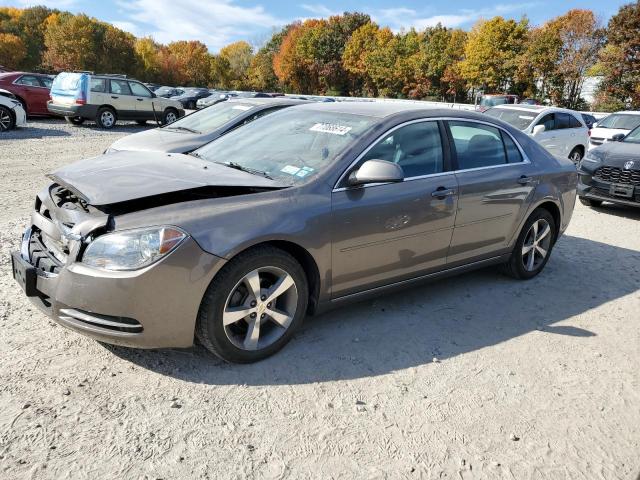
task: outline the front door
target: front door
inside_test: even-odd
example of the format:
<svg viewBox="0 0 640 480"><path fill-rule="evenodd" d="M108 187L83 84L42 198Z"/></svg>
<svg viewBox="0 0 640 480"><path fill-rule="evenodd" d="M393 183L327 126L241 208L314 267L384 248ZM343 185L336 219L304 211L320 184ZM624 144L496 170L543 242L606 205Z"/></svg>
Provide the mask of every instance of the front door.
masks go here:
<svg viewBox="0 0 640 480"><path fill-rule="evenodd" d="M395 162L402 167L405 177L404 182L351 187L341 183L332 195L332 294L334 298L412 277L444 267L453 229L457 202L457 186L455 175L449 170L448 151L442 148L441 127L437 121L419 121L393 129L367 151L352 170L357 169L365 160L378 159Z"/></svg>
<svg viewBox="0 0 640 480"><path fill-rule="evenodd" d="M136 118L136 101L132 94L127 81L119 79L109 79L110 87L110 103L116 109L116 113L119 119Z"/></svg>
<svg viewBox="0 0 640 480"><path fill-rule="evenodd" d="M555 113L549 113L541 118L535 125L545 125L545 130L535 135L534 139L543 146L547 150L554 155L560 156L564 156L564 147L563 149L564 139L561 130L558 129L558 123Z"/></svg>
<svg viewBox="0 0 640 480"><path fill-rule="evenodd" d="M503 253L526 212L537 182L533 170L533 166L526 160L509 134L502 130L492 126L471 121L447 121L453 142L457 181L459 186L458 209L448 260L450 266Z"/></svg>
<svg viewBox="0 0 640 480"><path fill-rule="evenodd" d="M137 114L137 118L144 120L153 120L154 116L153 95L145 86L137 82L129 82L129 85L135 100ZM162 111L155 111L159 121L162 117Z"/></svg>

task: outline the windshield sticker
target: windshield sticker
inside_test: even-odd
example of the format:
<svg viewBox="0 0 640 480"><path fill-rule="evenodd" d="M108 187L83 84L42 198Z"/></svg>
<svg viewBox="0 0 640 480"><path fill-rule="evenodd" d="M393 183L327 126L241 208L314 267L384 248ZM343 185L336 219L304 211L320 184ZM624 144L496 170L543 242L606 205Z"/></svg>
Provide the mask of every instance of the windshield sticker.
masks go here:
<svg viewBox="0 0 640 480"><path fill-rule="evenodd" d="M251 109L253 107L249 106L241 105L235 105L237 106L233 106L232 109L246 111Z"/></svg>
<svg viewBox="0 0 640 480"><path fill-rule="evenodd" d="M295 175L302 178L305 177L313 172L315 170L312 168L308 167L304 166L306 167L302 167Z"/></svg>
<svg viewBox="0 0 640 480"><path fill-rule="evenodd" d="M532 120L536 117L531 116L519 115L519 118L522 119L528 120Z"/></svg>
<svg viewBox="0 0 640 480"><path fill-rule="evenodd" d="M342 136L349 132L353 127L349 127L335 124L325 123L317 123L308 130L317 132L328 133Z"/></svg>
<svg viewBox="0 0 640 480"><path fill-rule="evenodd" d="M292 175L296 175L301 169L297 167L289 165L287 165L281 169L281 172L286 173Z"/></svg>

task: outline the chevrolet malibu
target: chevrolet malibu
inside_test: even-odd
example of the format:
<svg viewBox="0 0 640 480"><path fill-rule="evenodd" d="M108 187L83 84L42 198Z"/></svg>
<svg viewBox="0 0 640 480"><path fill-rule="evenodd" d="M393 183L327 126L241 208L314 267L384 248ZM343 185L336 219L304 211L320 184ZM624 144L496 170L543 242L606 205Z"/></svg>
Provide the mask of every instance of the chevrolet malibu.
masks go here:
<svg viewBox="0 0 640 480"><path fill-rule="evenodd" d="M343 303L422 281L495 264L517 279L530 279L543 271L556 241L569 224L576 197L577 171L570 160L555 158L524 133L499 120L472 112L421 108L411 103L309 103L284 109L238 129L187 155L147 152L120 152L79 162L49 174L51 183L37 195L30 224L23 235L21 251L12 254L14 276L29 298L60 324L104 342L142 348L189 347L196 337L209 351L230 362L253 362L281 349L301 326L304 317Z"/></svg>

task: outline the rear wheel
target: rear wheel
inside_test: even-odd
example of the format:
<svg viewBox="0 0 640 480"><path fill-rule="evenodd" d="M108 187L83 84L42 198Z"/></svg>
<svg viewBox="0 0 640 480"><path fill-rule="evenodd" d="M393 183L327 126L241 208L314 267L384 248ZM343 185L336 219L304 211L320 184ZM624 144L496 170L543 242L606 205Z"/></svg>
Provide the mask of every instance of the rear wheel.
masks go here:
<svg viewBox="0 0 640 480"><path fill-rule="evenodd" d="M85 119L77 116L75 117L66 116L65 119L67 122L68 123L75 125L80 125L84 123Z"/></svg>
<svg viewBox="0 0 640 480"><path fill-rule="evenodd" d="M555 220L548 210L538 207L530 216L526 222L517 240L509 261L504 266L505 273L517 279L530 279L539 274L544 268L549 258L556 239L556 229Z"/></svg>
<svg viewBox="0 0 640 480"><path fill-rule="evenodd" d="M258 361L280 350L289 340L302 323L307 308L308 290L306 276L300 264L288 253L273 247L260 247L242 254L229 262L213 280L203 298L196 326L196 335L201 344L217 356L229 362L246 363Z"/></svg>
<svg viewBox="0 0 640 480"><path fill-rule="evenodd" d="M579 163L583 156L583 152L581 148L579 147L575 147L571 152L569 155L569 159L576 164Z"/></svg>
<svg viewBox="0 0 640 480"><path fill-rule="evenodd" d="M15 127L15 120L10 110L4 106L0 106L0 132L11 130Z"/></svg>
<svg viewBox="0 0 640 480"><path fill-rule="evenodd" d="M583 197L579 197L579 200L583 205L591 207L599 207L601 206L603 202L601 200L597 200L585 198Z"/></svg>
<svg viewBox="0 0 640 480"><path fill-rule="evenodd" d="M116 124L117 119L115 113L112 109L107 107L103 107L98 110L96 117L96 124L101 128L105 129L109 129L113 128Z"/></svg>

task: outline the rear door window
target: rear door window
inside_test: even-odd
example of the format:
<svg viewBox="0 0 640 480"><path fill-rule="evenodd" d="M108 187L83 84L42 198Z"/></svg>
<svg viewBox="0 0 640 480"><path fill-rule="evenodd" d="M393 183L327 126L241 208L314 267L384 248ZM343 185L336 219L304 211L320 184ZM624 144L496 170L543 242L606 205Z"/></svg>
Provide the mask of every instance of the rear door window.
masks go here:
<svg viewBox="0 0 640 480"><path fill-rule="evenodd" d="M581 128L582 126L581 122L574 116L573 115L569 115L570 119L570 128Z"/></svg>
<svg viewBox="0 0 640 480"><path fill-rule="evenodd" d="M504 143L507 156L508 163L518 163L523 161L522 155L519 149L513 140L508 134L503 131L502 133L502 139Z"/></svg>
<svg viewBox="0 0 640 480"><path fill-rule="evenodd" d="M555 128L558 129L566 129L571 128L570 115L566 113L556 113L555 115L556 123Z"/></svg>
<svg viewBox="0 0 640 480"><path fill-rule="evenodd" d="M455 121L448 122L456 153L458 165L458 169L462 170L492 166L501 165L508 163L506 151L499 128L473 122Z"/></svg>
<svg viewBox="0 0 640 480"><path fill-rule="evenodd" d="M90 85L90 90L93 92L102 93L106 93L106 79L96 78L91 78Z"/></svg>
<svg viewBox="0 0 640 480"><path fill-rule="evenodd" d="M53 81L51 78L47 77L40 77L40 81L42 85L46 88L50 89L52 85Z"/></svg>
<svg viewBox="0 0 640 480"><path fill-rule="evenodd" d="M127 81L110 79L110 93L124 95L131 95L131 91Z"/></svg>
<svg viewBox="0 0 640 480"><path fill-rule="evenodd" d="M37 77L32 75L24 75L14 82L17 84L27 86L38 87L42 87Z"/></svg>

